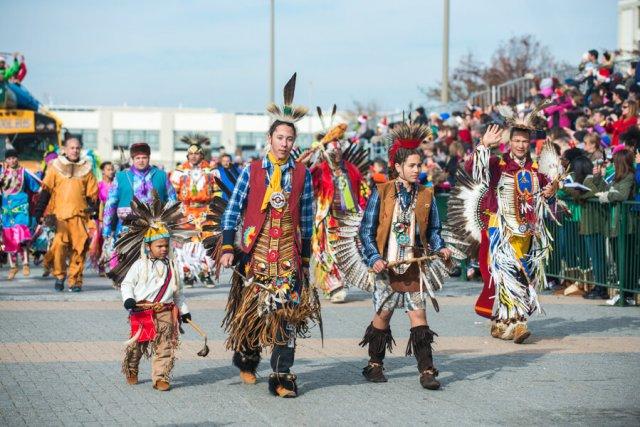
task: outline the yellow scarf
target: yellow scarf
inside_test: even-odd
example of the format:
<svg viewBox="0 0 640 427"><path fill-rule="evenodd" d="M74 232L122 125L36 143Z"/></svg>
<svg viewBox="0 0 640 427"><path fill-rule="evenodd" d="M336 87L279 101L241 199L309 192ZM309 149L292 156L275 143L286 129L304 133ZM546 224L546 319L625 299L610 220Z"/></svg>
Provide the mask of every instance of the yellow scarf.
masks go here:
<svg viewBox="0 0 640 427"><path fill-rule="evenodd" d="M282 175L281 166L287 163L288 158L281 161L277 160L273 154L270 152L266 155L273 166L273 172L270 178L269 185L266 190L264 198L262 204L261 209L263 212L270 203L271 195L275 192L282 192L281 181Z"/></svg>

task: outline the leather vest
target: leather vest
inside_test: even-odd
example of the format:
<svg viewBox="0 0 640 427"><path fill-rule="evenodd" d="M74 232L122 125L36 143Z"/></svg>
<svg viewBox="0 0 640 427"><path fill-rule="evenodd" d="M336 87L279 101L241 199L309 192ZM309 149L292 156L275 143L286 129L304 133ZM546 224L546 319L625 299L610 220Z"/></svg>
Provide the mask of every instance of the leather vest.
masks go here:
<svg viewBox="0 0 640 427"><path fill-rule="evenodd" d="M386 256L386 250L388 242L393 218L393 214L396 202L396 180L377 185L380 198L380 206L379 217L376 240L379 252L384 259ZM419 186L415 210L416 224L420 241L425 249L428 244L426 233L433 196L433 189L422 186ZM404 274L396 274L391 270L389 270L390 285L395 291L404 292L416 292L420 290L419 275L418 265L413 263ZM414 256L418 257L422 255L419 251L414 249Z"/></svg>
<svg viewBox="0 0 640 427"><path fill-rule="evenodd" d="M386 183L377 185L380 199L380 206L376 239L379 253L384 257L391 227L396 198L395 179ZM416 225L418 228L421 243L426 246L428 242L426 237L426 233L433 196L433 190L423 186L419 186L415 211L416 219Z"/></svg>
<svg viewBox="0 0 640 427"><path fill-rule="evenodd" d="M247 206L244 212L240 249L247 254L251 253L265 223L270 207L262 211L262 204L267 186L267 170L262 167L262 160L257 160L251 163L250 170L250 176L249 191L247 197ZM306 169L304 165L296 163L291 175L291 193L289 194L287 206L282 210L288 210L290 214L292 223L291 231L293 234L297 253L301 248L300 225L300 201L304 188L304 184Z"/></svg>

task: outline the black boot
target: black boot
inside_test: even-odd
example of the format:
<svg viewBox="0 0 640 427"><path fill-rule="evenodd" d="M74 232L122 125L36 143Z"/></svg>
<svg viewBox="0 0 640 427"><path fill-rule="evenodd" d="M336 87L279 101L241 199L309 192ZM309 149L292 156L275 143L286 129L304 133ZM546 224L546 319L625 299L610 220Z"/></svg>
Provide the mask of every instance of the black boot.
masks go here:
<svg viewBox="0 0 640 427"><path fill-rule="evenodd" d="M201 280L205 287L208 288L215 288L215 284L212 279L210 274L209 273L205 274L203 273L201 276Z"/></svg>
<svg viewBox="0 0 640 427"><path fill-rule="evenodd" d="M254 351L239 352L235 351L232 360L233 365L240 369L241 371L255 373L261 359L260 350L252 350Z"/></svg>
<svg viewBox="0 0 640 427"><path fill-rule="evenodd" d="M297 378L295 374L289 373L277 373L275 372L269 375L269 390L273 395L285 398L295 398L298 394L298 390L296 382Z"/></svg>
<svg viewBox="0 0 640 427"><path fill-rule="evenodd" d="M235 351L232 360L233 365L240 369L240 378L244 384L255 384L257 380L256 375L256 370L261 359L260 354L260 349L255 349L251 351L239 352Z"/></svg>
<svg viewBox="0 0 640 427"><path fill-rule="evenodd" d="M56 279L54 286L55 290L58 291L63 291L64 289L65 278L62 279Z"/></svg>
<svg viewBox="0 0 640 427"><path fill-rule="evenodd" d="M243 352L237 351L233 353L233 365L242 371L255 373L258 368L258 364L260 363L260 350L254 350L250 351L245 351Z"/></svg>
<svg viewBox="0 0 640 427"><path fill-rule="evenodd" d="M196 280L195 277L191 276L192 275L187 276L185 275L183 282L185 287L188 288L193 288L195 284Z"/></svg>
<svg viewBox="0 0 640 427"><path fill-rule="evenodd" d="M369 362L367 366L363 369L362 374L368 381L376 383L381 382L386 382L388 381L385 375L384 376L384 371L383 364L373 362Z"/></svg>
<svg viewBox="0 0 640 427"><path fill-rule="evenodd" d="M370 358L368 365L363 370L362 374L368 381L375 382L387 382L387 378L384 374L383 362L387 348L391 352L395 342L392 336L390 328L386 330L382 330L375 328L371 323L367 329L363 338L359 345L363 347L368 345L368 351Z"/></svg>
<svg viewBox="0 0 640 427"><path fill-rule="evenodd" d="M420 382L423 388L434 390L440 389L441 384L436 379L438 372L433 364L432 349L432 345L434 338L437 334L431 330L427 325L423 325L412 328L405 355L409 356L413 353L415 355L418 365L418 370L420 373Z"/></svg>

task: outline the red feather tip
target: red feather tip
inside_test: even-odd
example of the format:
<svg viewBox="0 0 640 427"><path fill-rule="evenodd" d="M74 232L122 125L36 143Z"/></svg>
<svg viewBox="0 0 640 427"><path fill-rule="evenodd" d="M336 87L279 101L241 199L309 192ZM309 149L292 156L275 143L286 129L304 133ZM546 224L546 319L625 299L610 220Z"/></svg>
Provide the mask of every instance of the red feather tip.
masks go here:
<svg viewBox="0 0 640 427"><path fill-rule="evenodd" d="M396 139L398 140L394 141L394 145L398 145L398 148L414 149L419 147L422 142L421 140L417 139Z"/></svg>
<svg viewBox="0 0 640 427"><path fill-rule="evenodd" d="M389 164L390 168L393 168L395 164L395 154L399 148L411 149L415 149L419 147L422 141L418 139L396 139L390 148L388 154L389 160Z"/></svg>

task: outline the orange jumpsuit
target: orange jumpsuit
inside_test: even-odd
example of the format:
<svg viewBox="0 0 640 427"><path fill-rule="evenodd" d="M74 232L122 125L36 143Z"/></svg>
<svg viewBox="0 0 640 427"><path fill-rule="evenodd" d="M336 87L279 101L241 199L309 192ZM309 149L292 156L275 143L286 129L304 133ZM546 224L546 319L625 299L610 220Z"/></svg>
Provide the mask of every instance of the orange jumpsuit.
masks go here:
<svg viewBox="0 0 640 427"><path fill-rule="evenodd" d="M56 232L50 249L53 259L53 274L58 280L67 277L69 288L82 286L85 257L88 249L89 239L87 228L89 220L87 200L95 201L98 194L97 181L91 170L91 164L84 159L74 163L61 156L54 160L49 167L42 184L51 194L49 205L54 208L50 212L56 216Z"/></svg>

